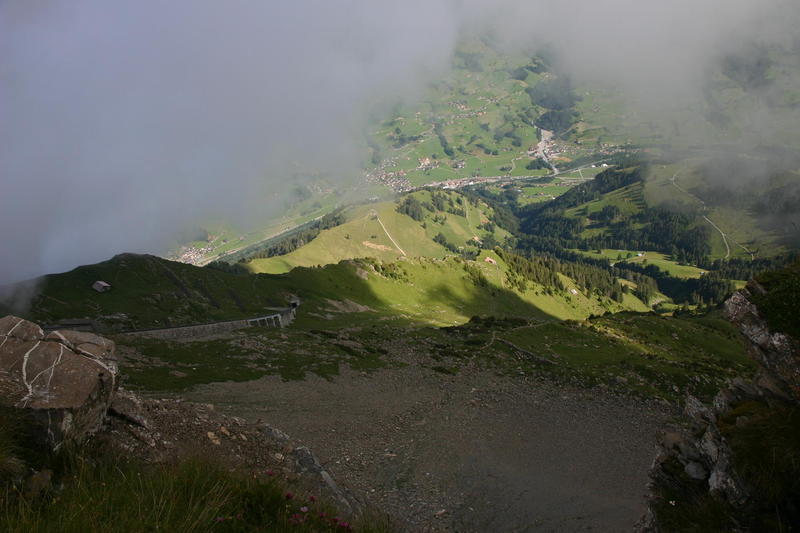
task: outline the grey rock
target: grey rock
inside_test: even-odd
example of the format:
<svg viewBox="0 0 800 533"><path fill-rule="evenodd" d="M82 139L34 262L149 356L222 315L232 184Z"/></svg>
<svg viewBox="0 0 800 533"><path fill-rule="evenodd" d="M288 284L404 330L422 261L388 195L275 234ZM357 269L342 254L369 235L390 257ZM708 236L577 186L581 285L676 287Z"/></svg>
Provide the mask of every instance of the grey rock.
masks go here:
<svg viewBox="0 0 800 533"><path fill-rule="evenodd" d="M721 436L714 426L709 426L704 433L699 443L699 447L707 461L712 464L716 462L720 455L720 449L724 444Z"/></svg>
<svg viewBox="0 0 800 533"><path fill-rule="evenodd" d="M769 392L774 393L777 389L781 392L780 396L790 397L800 401L800 342L784 333L771 331L752 300L752 294L764 294L764 288L752 280L745 289L736 292L725 302L724 311L728 319L737 325L749 342L749 353L764 369L769 378L765 383L769 383Z"/></svg>
<svg viewBox="0 0 800 533"><path fill-rule="evenodd" d="M319 476L331 494L348 514L354 514L360 510L360 505L357 500L344 490L340 488L328 471L323 468L315 455L306 447L297 447L292 450L291 454L297 466L297 471L302 474L311 474Z"/></svg>
<svg viewBox="0 0 800 533"><path fill-rule="evenodd" d="M113 342L89 333L77 332L55 332L46 336L38 325L14 316L0 318L0 404L24 410L30 414L41 441L55 449L68 442L78 444L101 427L118 383L116 363L112 359L115 347Z"/></svg>
<svg viewBox="0 0 800 533"><path fill-rule="evenodd" d="M108 411L109 414L115 416L135 425L150 430L150 424L145 415L143 404L141 398L134 394L124 389L118 389L110 404Z"/></svg>
<svg viewBox="0 0 800 533"><path fill-rule="evenodd" d="M719 391L713 400L713 409L715 414L718 415L727 411L730 409L731 405L737 401L736 395L730 389L724 389Z"/></svg>
<svg viewBox="0 0 800 533"><path fill-rule="evenodd" d="M712 411L696 397L689 395L687 398L684 411L687 417L698 423L707 423L715 421L716 418Z"/></svg>
<svg viewBox="0 0 800 533"><path fill-rule="evenodd" d="M280 442L288 442L290 439L288 435L282 431L276 428L272 427L268 425L265 425L263 430L266 435Z"/></svg>
<svg viewBox="0 0 800 533"><path fill-rule="evenodd" d="M748 492L743 485L733 468L730 458L727 454L721 454L709 477L708 483L710 492L724 495L729 502L735 505L742 505L748 500Z"/></svg>
<svg viewBox="0 0 800 533"><path fill-rule="evenodd" d="M686 464L684 470L687 475L693 479L698 480L704 480L708 477L708 473L703 465L697 462L692 461Z"/></svg>
<svg viewBox="0 0 800 533"><path fill-rule="evenodd" d="M734 379L714 397L712 410L694 397L687 397L684 413L691 421L691 432L671 432L664 435L651 471L652 487L664 483L678 485L682 482L662 466L671 460L678 460L684 467L684 472L690 477L697 480L707 479L709 492L726 500L734 506L741 507L751 499L750 491L736 470L733 459L733 452L717 425L718 417L726 415L740 402L753 400L770 404L788 402L797 405L800 401L800 341L782 333L771 331L753 301L753 295L765 294L765 288L752 280L745 289L736 292L724 304L726 317L736 325L745 338L749 354L760 366L753 380ZM658 531L659 527L652 506L655 500L651 499L647 514L637 526L637 531ZM736 418L736 426L741 427L749 422L745 415ZM758 498L759 494L752 494L752 498Z"/></svg>

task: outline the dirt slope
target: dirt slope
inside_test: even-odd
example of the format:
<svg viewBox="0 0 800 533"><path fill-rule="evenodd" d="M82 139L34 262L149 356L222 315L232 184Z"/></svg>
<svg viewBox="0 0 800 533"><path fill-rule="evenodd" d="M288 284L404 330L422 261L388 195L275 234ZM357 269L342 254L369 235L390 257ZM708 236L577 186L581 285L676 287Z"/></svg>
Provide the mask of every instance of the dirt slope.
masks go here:
<svg viewBox="0 0 800 533"><path fill-rule="evenodd" d="M408 361L412 365L365 374L347 371L330 382L316 377L289 383L272 376L254 382L214 384L201 387L188 396L215 403L220 410L283 428L295 439L311 447L334 477L364 500L378 505L396 518L410 531L629 531L643 511L648 468L652 460L656 430L668 415L662 410L638 401L528 378L502 377L482 370L463 368L455 377L420 367L420 361Z"/></svg>

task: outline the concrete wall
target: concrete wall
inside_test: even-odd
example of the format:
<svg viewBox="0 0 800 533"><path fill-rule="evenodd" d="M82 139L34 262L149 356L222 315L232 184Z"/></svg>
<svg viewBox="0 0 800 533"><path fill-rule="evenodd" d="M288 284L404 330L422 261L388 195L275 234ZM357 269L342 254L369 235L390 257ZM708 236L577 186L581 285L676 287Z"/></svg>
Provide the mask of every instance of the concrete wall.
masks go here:
<svg viewBox="0 0 800 533"><path fill-rule="evenodd" d="M125 334L134 335L163 339L177 339L210 336L250 327L286 327L294 320L296 310L293 306L272 314L255 318L186 326L136 331Z"/></svg>
<svg viewBox="0 0 800 533"><path fill-rule="evenodd" d="M127 334L163 339L173 339L199 337L209 336L249 327L248 320L238 320L234 321L230 321L188 326L139 331Z"/></svg>

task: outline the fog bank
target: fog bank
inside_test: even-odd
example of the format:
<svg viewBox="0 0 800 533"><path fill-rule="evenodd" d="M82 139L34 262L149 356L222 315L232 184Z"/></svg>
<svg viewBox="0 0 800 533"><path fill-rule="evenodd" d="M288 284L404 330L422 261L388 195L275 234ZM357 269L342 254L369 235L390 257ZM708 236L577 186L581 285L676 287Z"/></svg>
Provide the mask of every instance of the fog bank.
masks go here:
<svg viewBox="0 0 800 533"><path fill-rule="evenodd" d="M101 260L119 252L161 252L177 231L212 217L242 221L271 209L279 191L292 187L290 176L298 169L324 168L333 180L358 176L367 108L377 102L415 95L448 70L458 37L489 32L510 49L528 49L547 42L558 52L563 68L578 78L618 83L637 97L660 103L700 92L709 63L750 40L797 41L797 8L787 1L709 0L701 3L679 0L667 2L563 0L410 0L402 2L375 0L268 2L249 0L178 0L167 2L40 1L10 0L0 4L0 224L5 233L0 255L0 284Z"/></svg>

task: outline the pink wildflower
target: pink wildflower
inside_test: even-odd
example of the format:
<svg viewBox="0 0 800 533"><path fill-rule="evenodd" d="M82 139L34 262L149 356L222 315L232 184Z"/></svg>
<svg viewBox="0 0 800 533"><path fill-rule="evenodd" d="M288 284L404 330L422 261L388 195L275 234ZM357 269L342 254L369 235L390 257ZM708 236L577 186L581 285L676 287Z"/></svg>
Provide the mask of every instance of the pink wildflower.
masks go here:
<svg viewBox="0 0 800 533"><path fill-rule="evenodd" d="M307 513L309 509L307 506L302 506L301 508L300 506L300 511L304 513Z"/></svg>
<svg viewBox="0 0 800 533"><path fill-rule="evenodd" d="M288 500L290 500L294 498L294 496L292 492L286 492L285 497Z"/></svg>

